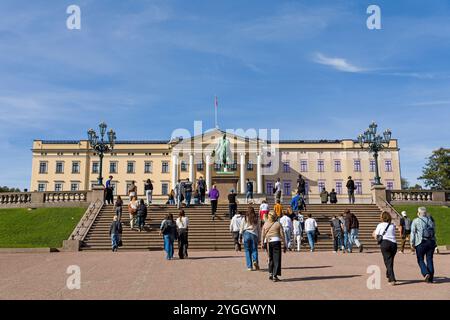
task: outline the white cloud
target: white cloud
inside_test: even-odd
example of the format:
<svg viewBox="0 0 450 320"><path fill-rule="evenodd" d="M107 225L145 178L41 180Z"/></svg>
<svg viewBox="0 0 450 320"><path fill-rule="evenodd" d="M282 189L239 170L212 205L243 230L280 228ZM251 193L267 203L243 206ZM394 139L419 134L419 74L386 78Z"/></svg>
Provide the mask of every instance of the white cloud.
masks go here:
<svg viewBox="0 0 450 320"><path fill-rule="evenodd" d="M326 65L343 72L358 73L364 72L367 71L367 70L349 63L346 59L334 57L328 57L321 53L315 53L313 61L319 64Z"/></svg>

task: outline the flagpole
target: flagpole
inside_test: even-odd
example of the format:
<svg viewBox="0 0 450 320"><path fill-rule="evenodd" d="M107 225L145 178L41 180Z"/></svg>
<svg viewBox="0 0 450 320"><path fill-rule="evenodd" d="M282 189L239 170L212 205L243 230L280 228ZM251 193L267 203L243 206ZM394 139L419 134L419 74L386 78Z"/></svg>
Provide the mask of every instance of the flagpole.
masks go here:
<svg viewBox="0 0 450 320"><path fill-rule="evenodd" d="M218 100L216 95L215 98L215 128L217 129L219 128L218 123Z"/></svg>

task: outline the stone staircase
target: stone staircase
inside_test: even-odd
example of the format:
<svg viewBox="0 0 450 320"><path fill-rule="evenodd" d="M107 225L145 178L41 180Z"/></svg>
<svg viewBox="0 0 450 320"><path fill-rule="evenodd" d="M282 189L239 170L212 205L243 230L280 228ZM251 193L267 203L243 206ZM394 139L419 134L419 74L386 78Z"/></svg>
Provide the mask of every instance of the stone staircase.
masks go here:
<svg viewBox="0 0 450 320"><path fill-rule="evenodd" d="M233 241L229 230L228 205L224 204L219 204L215 221L211 221L210 205L193 206L183 209L190 220L189 241L189 250L233 250ZM330 226L329 222L334 214L338 215L346 209L350 209L358 218L360 222L360 232L359 237L365 248L371 250L379 248L371 235L379 221L380 210L376 205L364 204L347 205L349 204L321 205L314 204L307 207L307 211L302 213L306 216L309 212L317 220L319 228L321 234L316 245L316 250L321 251L325 250L329 251L333 250ZM139 251L163 249L163 241L159 233L160 224L166 214L171 213L176 217L178 212L175 206L161 205L153 205L149 207L146 223L146 230L141 232L130 229L128 214L125 207L122 219L123 225L123 247L119 250L135 250ZM105 205L97 217L87 235L81 250L111 250L109 229L114 213L112 205ZM239 203L238 210L245 211L249 205ZM302 250L309 249L308 244L303 244ZM259 205L252 205L258 211Z"/></svg>

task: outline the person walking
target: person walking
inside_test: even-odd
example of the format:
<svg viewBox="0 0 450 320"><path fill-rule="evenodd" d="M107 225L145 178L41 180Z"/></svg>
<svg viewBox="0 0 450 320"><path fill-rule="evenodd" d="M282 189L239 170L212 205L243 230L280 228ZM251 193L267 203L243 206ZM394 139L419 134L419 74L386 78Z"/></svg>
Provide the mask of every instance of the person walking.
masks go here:
<svg viewBox="0 0 450 320"><path fill-rule="evenodd" d="M305 229L305 225L304 220L305 222L304 215L299 211L298 215L297 216L299 222L301 227L301 239L303 239L303 234Z"/></svg>
<svg viewBox="0 0 450 320"><path fill-rule="evenodd" d="M287 248L285 240L285 236L283 228L279 222L277 222L277 216L270 214L268 221L264 225L262 230L261 243L261 247L263 248L267 247L268 253L268 262L269 280L276 282L281 281L277 276L281 276L281 268L282 270L281 261L282 254L281 250L283 245L283 251L286 252Z"/></svg>
<svg viewBox="0 0 450 320"><path fill-rule="evenodd" d="M339 220L341 221L342 231L342 236L343 234L342 241L342 246L341 248L344 254L348 249L348 234L349 226L346 219L345 218L344 213L341 213L340 217L339 215Z"/></svg>
<svg viewBox="0 0 450 320"><path fill-rule="evenodd" d="M118 195L114 207L114 211L116 216L118 217L118 221L121 221L123 206L123 200L122 200L120 195Z"/></svg>
<svg viewBox="0 0 450 320"><path fill-rule="evenodd" d="M109 176L105 184L105 191L106 195L105 196L105 200L106 204L113 204L114 200L113 193L113 187L112 182L113 176Z"/></svg>
<svg viewBox="0 0 450 320"><path fill-rule="evenodd" d="M176 225L173 219L173 215L171 214L167 214L161 224L160 228L160 232L159 234L163 236L164 244L164 249L166 252L166 258L167 260L171 260L173 259L174 251L174 241L177 237L177 232Z"/></svg>
<svg viewBox="0 0 450 320"><path fill-rule="evenodd" d="M185 216L185 214L184 210L180 210L179 215L176 221L177 230L178 234L178 248L179 250L178 254L180 259L188 258L188 234L189 222L189 218Z"/></svg>
<svg viewBox="0 0 450 320"><path fill-rule="evenodd" d="M236 199L237 194L235 193L234 189L231 189L229 195L228 193L229 211L229 218L232 219L232 217L236 214L237 210L237 206Z"/></svg>
<svg viewBox="0 0 450 320"><path fill-rule="evenodd" d="M323 188L320 194L321 202L323 204L327 204L328 202L329 194L326 190L326 188Z"/></svg>
<svg viewBox="0 0 450 320"><path fill-rule="evenodd" d="M172 188L168 196L168 204L171 205L175 205L175 192Z"/></svg>
<svg viewBox="0 0 450 320"><path fill-rule="evenodd" d="M240 229L242 221L245 215L245 212L238 211L232 218L230 222L230 231L232 234L234 241L235 252L236 251L241 251L241 242L242 240L240 234Z"/></svg>
<svg viewBox="0 0 450 320"><path fill-rule="evenodd" d="M132 197L136 197L137 200L137 186L135 185L135 181L132 181L128 191L128 193L130 201L134 198Z"/></svg>
<svg viewBox="0 0 450 320"><path fill-rule="evenodd" d="M347 213L349 217L349 229L350 231L348 245L349 243L349 251L351 254L353 247L354 243L359 249L359 253L363 251L363 245L360 243L359 238L359 221L357 217L351 212L347 208Z"/></svg>
<svg viewBox="0 0 450 320"><path fill-rule="evenodd" d="M299 208L298 206L299 211L307 211L305 199L305 195L301 194L299 196Z"/></svg>
<svg viewBox="0 0 450 320"><path fill-rule="evenodd" d="M409 218L406 213L406 211L402 211L401 213L402 217L400 220L400 227L401 243L400 252L404 254L404 251L405 245L407 241L410 241L411 227L412 222ZM413 252L412 248L410 252Z"/></svg>
<svg viewBox="0 0 450 320"><path fill-rule="evenodd" d="M316 233L318 226L316 220L313 218L311 213L309 213L307 218L304 224L305 231L307 236L310 248L310 251L313 252L315 247L315 243Z"/></svg>
<svg viewBox="0 0 450 320"><path fill-rule="evenodd" d="M137 212L138 204L137 198L138 197L134 196L128 205L128 209L129 213L130 224L131 230L133 230L135 225L135 221Z"/></svg>
<svg viewBox="0 0 450 320"><path fill-rule="evenodd" d="M213 184L212 189L209 191L208 196L210 199L211 205L211 209L212 219L214 222L217 209L218 200L220 196L219 192L215 184Z"/></svg>
<svg viewBox="0 0 450 320"><path fill-rule="evenodd" d="M386 276L390 285L396 285L396 280L394 270L394 259L397 252L396 230L395 226L392 222L392 217L388 212L384 211L381 215L381 223L378 224L374 232L373 231L373 236L377 241L380 246L381 251L386 269Z"/></svg>
<svg viewBox="0 0 450 320"><path fill-rule="evenodd" d="M356 203L355 202L355 194L354 196L355 189L355 185L354 181L353 181L351 176L349 176L348 179L346 186L347 187L349 203L352 204Z"/></svg>
<svg viewBox="0 0 450 320"><path fill-rule="evenodd" d="M261 221L261 225L263 225L266 220L267 222L268 217L267 216L269 213L269 206L266 200L262 200L259 210L260 220Z"/></svg>
<svg viewBox="0 0 450 320"><path fill-rule="evenodd" d="M300 202L300 194L298 193L296 193L294 197L292 199L290 204L292 211L294 214L298 214Z"/></svg>
<svg viewBox="0 0 450 320"><path fill-rule="evenodd" d="M248 179L247 178L246 185L246 203L248 203L248 200L251 199L253 200L253 183Z"/></svg>
<svg viewBox="0 0 450 320"><path fill-rule="evenodd" d="M141 233L145 226L145 221L147 217L147 207L143 199L140 199L139 205L137 209L137 219L139 231Z"/></svg>
<svg viewBox="0 0 450 320"><path fill-rule="evenodd" d="M293 230L295 245L297 253L298 252L300 252L302 236L302 227L298 216L295 216L293 222Z"/></svg>
<svg viewBox="0 0 450 320"><path fill-rule="evenodd" d="M418 208L417 218L414 219L411 226L411 239L410 237L411 248L416 251L417 261L422 275L426 283L433 283L435 271L434 268L433 256L436 246L436 241L435 232L436 228L434 220L427 213L427 209L423 206ZM426 262L424 261L426 256Z"/></svg>
<svg viewBox="0 0 450 320"><path fill-rule="evenodd" d="M292 235L293 227L292 221L290 217L284 213L282 213L279 221L283 229L283 230L285 237L285 244L288 250L291 250L291 239Z"/></svg>
<svg viewBox="0 0 450 320"><path fill-rule="evenodd" d="M113 221L110 227L109 233L111 238L112 246L112 251L115 252L118 250L120 239L122 232L122 225L117 216L116 215L113 217Z"/></svg>
<svg viewBox="0 0 450 320"><path fill-rule="evenodd" d="M333 252L336 253L341 249L344 253L343 244L342 246L343 241L342 238L343 230L342 221L335 215L334 215L330 223L331 228L331 232L333 239Z"/></svg>
<svg viewBox="0 0 450 320"><path fill-rule="evenodd" d="M200 203L200 195L198 189L196 189L193 194L194 204L195 205L201 204Z"/></svg>
<svg viewBox="0 0 450 320"><path fill-rule="evenodd" d="M186 182L184 184L184 190L186 205L186 207L190 207L190 203L191 203L193 187L192 186L192 182L190 182L189 178L186 178Z"/></svg>
<svg viewBox="0 0 450 320"><path fill-rule="evenodd" d="M278 178L275 184L275 188L274 186L275 192L275 202L279 201L280 203L281 201L282 192L281 187L281 182L280 178Z"/></svg>
<svg viewBox="0 0 450 320"><path fill-rule="evenodd" d="M147 179L146 183L144 185L144 189L146 197L147 202L147 206L150 206L151 202L152 203L153 185L150 179Z"/></svg>
<svg viewBox="0 0 450 320"><path fill-rule="evenodd" d="M297 193L303 196L305 196L306 192L306 182L302 176L303 175L299 175L299 178L297 180Z"/></svg>
<svg viewBox="0 0 450 320"><path fill-rule="evenodd" d="M206 183L202 176L201 176L197 182L197 188L199 192L200 198L200 203L203 204L205 203L206 187Z"/></svg>
<svg viewBox="0 0 450 320"><path fill-rule="evenodd" d="M260 234L260 224L258 220L258 216L255 211L253 207L248 207L246 214L241 223L240 230L240 234L243 239L246 260L247 270L250 271L255 270L259 270L258 255L258 238Z"/></svg>
<svg viewBox="0 0 450 320"><path fill-rule="evenodd" d="M279 198L278 200L277 198L276 203L274 207L274 211L277 217L280 218L283 210L283 208L281 204Z"/></svg>
<svg viewBox="0 0 450 320"><path fill-rule="evenodd" d="M332 189L329 195L330 203L332 204L336 204L338 202L337 197L337 192L336 194L335 189Z"/></svg>
<svg viewBox="0 0 450 320"><path fill-rule="evenodd" d="M177 207L177 209L180 209L182 205L183 197L183 186L180 179L178 179L177 183L176 183L174 191L175 193L175 200Z"/></svg>

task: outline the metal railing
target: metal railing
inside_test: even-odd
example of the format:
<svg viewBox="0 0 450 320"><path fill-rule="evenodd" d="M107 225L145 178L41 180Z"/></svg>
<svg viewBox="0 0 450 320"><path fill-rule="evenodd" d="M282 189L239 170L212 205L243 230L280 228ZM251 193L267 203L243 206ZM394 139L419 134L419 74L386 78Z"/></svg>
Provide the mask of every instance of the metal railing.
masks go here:
<svg viewBox="0 0 450 320"><path fill-rule="evenodd" d="M85 238L92 225L102 208L104 203L99 198L95 202L91 203L83 216L80 221L77 225L72 233L69 238L69 240L78 240L83 241Z"/></svg>

